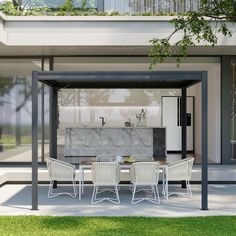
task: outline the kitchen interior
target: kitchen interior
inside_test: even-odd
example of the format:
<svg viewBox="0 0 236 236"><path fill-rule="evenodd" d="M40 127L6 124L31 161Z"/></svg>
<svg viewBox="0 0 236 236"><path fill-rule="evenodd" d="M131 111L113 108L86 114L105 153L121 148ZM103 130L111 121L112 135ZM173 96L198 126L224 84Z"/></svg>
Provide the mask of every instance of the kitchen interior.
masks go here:
<svg viewBox="0 0 236 236"><path fill-rule="evenodd" d="M58 102L59 106L58 152L59 158L72 163L76 163L82 160L94 160L96 155L103 154L112 154L127 157L133 154L145 154L153 156L157 160L171 162L181 158L181 99L181 90L177 89L64 89L59 92ZM199 155L195 153L194 122L195 124L195 97L190 88L187 100L187 148L189 155L195 155L196 162L200 162Z"/></svg>

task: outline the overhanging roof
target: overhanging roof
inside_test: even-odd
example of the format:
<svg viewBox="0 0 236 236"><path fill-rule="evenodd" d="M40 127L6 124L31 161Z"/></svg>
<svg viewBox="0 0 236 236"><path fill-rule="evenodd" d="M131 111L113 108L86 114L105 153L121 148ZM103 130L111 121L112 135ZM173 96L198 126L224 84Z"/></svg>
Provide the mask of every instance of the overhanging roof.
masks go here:
<svg viewBox="0 0 236 236"><path fill-rule="evenodd" d="M92 88L96 89L101 88L161 88L185 88L193 85L201 81L203 71L187 71L175 72L177 71L169 72L165 71L157 72L132 72L128 71L116 72L106 72L102 71L96 72L81 72L77 71L71 72L66 71L62 72L48 71L33 71L33 78L37 78L41 82L48 85L48 86L60 89L67 88Z"/></svg>

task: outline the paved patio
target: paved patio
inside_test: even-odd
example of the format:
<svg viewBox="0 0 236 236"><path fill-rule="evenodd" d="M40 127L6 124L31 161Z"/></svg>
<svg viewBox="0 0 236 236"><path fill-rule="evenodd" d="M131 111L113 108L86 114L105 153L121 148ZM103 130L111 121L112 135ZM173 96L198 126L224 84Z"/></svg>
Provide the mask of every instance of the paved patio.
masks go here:
<svg viewBox="0 0 236 236"><path fill-rule="evenodd" d="M131 195L128 189L128 186L122 186L120 189L120 194L121 204L119 205L112 204L108 202L103 202L92 206L90 203L92 192L92 187L88 185L85 189L85 194L80 202L78 198L74 199L68 196L60 196L49 200L47 197L48 185L39 185L39 211L34 211L30 210L31 206L31 185L6 185L0 188L0 215L45 215L68 216L134 216L171 217L194 216L221 215L236 215L236 202L235 198L236 194L236 185L209 185L209 211L200 211L201 192L200 185L192 185L193 195L192 199L186 196L172 196L166 201L161 195L161 204L157 205L147 202L143 202L135 205L131 205ZM171 188L176 190L179 189L179 185L172 185ZM61 188L70 190L67 184L66 186L61 186ZM159 186L159 190L161 190L161 186Z"/></svg>

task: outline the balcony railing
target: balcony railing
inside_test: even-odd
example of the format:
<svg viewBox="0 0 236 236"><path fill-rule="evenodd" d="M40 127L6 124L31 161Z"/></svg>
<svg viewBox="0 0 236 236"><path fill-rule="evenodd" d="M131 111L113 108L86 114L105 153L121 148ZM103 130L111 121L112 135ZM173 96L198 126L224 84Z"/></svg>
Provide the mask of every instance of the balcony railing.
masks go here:
<svg viewBox="0 0 236 236"><path fill-rule="evenodd" d="M123 14L127 13L131 15L141 14L146 13L158 14L163 13L183 13L189 11L198 11L198 10L200 6L200 0L117 0L104 0L104 11L116 11Z"/></svg>
<svg viewBox="0 0 236 236"><path fill-rule="evenodd" d="M137 15L146 13L157 14L173 14L184 13L190 11L198 11L200 4L200 0L73 0L73 4L74 8L81 9L97 9L98 11L113 12L117 12L121 14L133 15ZM45 7L54 9L59 8L67 1L65 0L31 0L33 1L25 0L18 0L19 4L25 7Z"/></svg>

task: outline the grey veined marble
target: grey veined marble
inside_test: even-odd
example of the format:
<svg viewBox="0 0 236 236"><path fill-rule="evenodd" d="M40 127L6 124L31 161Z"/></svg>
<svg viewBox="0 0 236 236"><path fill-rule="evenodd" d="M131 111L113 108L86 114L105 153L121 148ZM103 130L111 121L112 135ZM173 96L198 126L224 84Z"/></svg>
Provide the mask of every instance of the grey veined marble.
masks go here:
<svg viewBox="0 0 236 236"><path fill-rule="evenodd" d="M134 154L145 154L153 156L153 128L65 128L65 144L64 155L69 157L78 156L95 156L101 154L110 154L126 156Z"/></svg>

